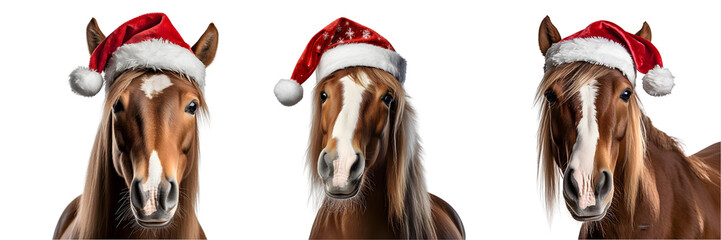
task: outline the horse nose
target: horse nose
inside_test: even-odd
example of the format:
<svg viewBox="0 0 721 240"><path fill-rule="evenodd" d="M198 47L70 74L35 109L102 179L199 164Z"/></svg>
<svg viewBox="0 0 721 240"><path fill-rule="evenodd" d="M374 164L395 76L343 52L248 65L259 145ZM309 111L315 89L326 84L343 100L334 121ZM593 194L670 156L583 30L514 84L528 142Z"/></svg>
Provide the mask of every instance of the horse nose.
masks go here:
<svg viewBox="0 0 721 240"><path fill-rule="evenodd" d="M158 186L158 191L156 196L159 209L157 210L168 211L177 206L179 195L179 187L175 178L167 179L167 182L161 182ZM135 178L132 183L130 189L130 198L133 206L137 209L143 209L148 202L149 194L148 189L141 188L143 180L140 178Z"/></svg>
<svg viewBox="0 0 721 240"><path fill-rule="evenodd" d="M335 171L333 161L338 158L338 154L334 151L330 153L327 151L323 151L320 156L318 162L318 172L322 179L327 179L332 177ZM348 179L350 181L359 179L362 175L364 168L365 162L362 155L358 152L356 152L354 161L350 169Z"/></svg>
<svg viewBox="0 0 721 240"><path fill-rule="evenodd" d="M365 166L365 162L363 156L358 152L352 155L344 157L340 157L336 151L323 151L320 156L318 161L318 172L325 186L325 190L328 195L334 198L347 198L355 196L358 190Z"/></svg>
<svg viewBox="0 0 721 240"><path fill-rule="evenodd" d="M613 179L611 173L607 170L602 170L597 183L596 182L595 193L597 198L601 200L606 198L610 193L613 185Z"/></svg>
<svg viewBox="0 0 721 240"><path fill-rule="evenodd" d="M611 192L613 184L613 178L610 171L603 169L599 175L596 181L593 194L596 200L602 200L606 198ZM575 169L569 168L564 175L563 184L564 193L567 199L577 204L579 200L579 195L580 191L579 184L576 179L573 175Z"/></svg>

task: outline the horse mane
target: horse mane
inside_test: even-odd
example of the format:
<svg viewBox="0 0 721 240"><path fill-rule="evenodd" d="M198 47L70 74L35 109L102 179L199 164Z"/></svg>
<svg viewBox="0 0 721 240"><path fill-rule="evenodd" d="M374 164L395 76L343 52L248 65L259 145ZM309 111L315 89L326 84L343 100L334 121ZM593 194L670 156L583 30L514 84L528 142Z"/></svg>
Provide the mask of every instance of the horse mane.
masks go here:
<svg viewBox="0 0 721 240"><path fill-rule="evenodd" d="M137 226L130 210L129 193L124 180L114 168L113 158L112 107L132 81L148 74L156 74L161 71L148 70L144 69L126 71L120 75L108 89L103 109L102 118L94 143L90 158L84 190L80 198L77 214L77 226L75 235L79 238L107 238L121 228L131 225L138 233L155 237L168 235L180 237L185 236L197 236L197 229L198 223L195 217L195 204L197 199L199 183L198 176L199 140L197 129L194 140L187 155L188 159L188 169L180 185L180 196L178 209L170 225L160 229L147 229ZM197 83L191 81L199 93L199 115L201 119L207 118L207 106ZM177 79L188 79L182 75L172 72L162 72ZM113 218L118 222L116 226L111 224ZM119 203L117 199L122 199ZM124 221L125 225L121 225Z"/></svg>
<svg viewBox="0 0 721 240"><path fill-rule="evenodd" d="M547 71L538 87L535 99L535 103L541 107L538 135L538 167L537 174L541 183L539 187L545 196L546 210L550 220L555 204L558 198L558 191L561 187L559 180L562 174L562 167L557 157L561 151L565 151L566 156L570 156L570 152L565 146L559 147L553 138L551 126L551 104L545 101L544 92L551 86L559 82L563 84L564 92L560 94L570 96L578 92L581 87L615 70L604 66L583 62L573 62L556 66ZM646 140L643 122L644 115L641 110L640 102L636 94L629 100L629 118L625 138L625 160L622 164L624 176L623 187L623 196L631 215L634 212L639 189L642 188L647 197L643 198L654 212L658 213L659 205L658 195L653 177L649 177L650 172L645 158Z"/></svg>
<svg viewBox="0 0 721 240"><path fill-rule="evenodd" d="M386 188L388 216L391 223L395 224L404 238L436 238L431 212L431 204L429 195L427 191L421 159L421 151L420 141L416 131L415 118L415 112L407 100L407 96L400 82L390 74L382 70L369 67L352 67L339 70L321 80L314 90L313 99L313 110L307 160L311 181L316 190L323 185L317 171L317 157L324 147L322 143L323 130L320 121L321 117L319 96L324 82L349 76L353 79L369 78L373 84L387 85L396 96L389 115L389 121L386 127L388 136L382 137L381 150L377 157L385 157L386 171ZM371 177L365 176L363 185L366 190L374 186L383 185L383 183L369 183Z"/></svg>
<svg viewBox="0 0 721 240"><path fill-rule="evenodd" d="M669 136L664 132L654 127L650 118L644 115L642 117L645 128L646 141L655 145L663 150L676 152L683 156L683 160L687 163L691 171L700 179L719 187L718 179L720 178L719 170L711 167L698 157L694 155L690 156L686 156L683 151L679 140L673 137Z"/></svg>

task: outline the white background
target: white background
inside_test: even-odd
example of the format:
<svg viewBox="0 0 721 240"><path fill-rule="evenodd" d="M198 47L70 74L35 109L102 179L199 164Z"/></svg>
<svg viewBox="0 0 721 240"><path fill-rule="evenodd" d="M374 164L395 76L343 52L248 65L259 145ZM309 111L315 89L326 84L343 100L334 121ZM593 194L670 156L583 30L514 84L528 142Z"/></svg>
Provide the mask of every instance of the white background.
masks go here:
<svg viewBox="0 0 721 240"><path fill-rule="evenodd" d="M85 28L91 17L96 17L105 35L129 19L148 12L164 11L191 46L211 22L216 23L221 41L214 63L207 69L206 95L212 118L201 130L200 198L197 210L202 225L209 238L307 238L317 208L308 201L309 185L304 167L311 108L307 98L292 108L279 105L271 91L278 78L288 78L310 37L337 17L344 16L372 28L391 41L397 51L409 61L406 88L417 111L419 131L423 141L428 190L449 202L462 217L469 238L521 238L569 239L577 237L580 226L562 206L549 223L537 188L536 173L536 151L537 109L533 104L534 91L542 76L543 59L537 45L538 25L549 14L564 38L596 20L611 20L630 32L636 32L646 20L653 30L653 40L676 79L676 87L670 96L655 98L638 89L644 108L657 127L682 140L689 155L721 139L719 56L721 52L718 5L623 1L611 3L528 1L496 1L488 4L444 1L433 4L389 1L350 2L268 1L257 3L121 1L89 1L81 3L16 1L5 2L0 10L2 61L0 120L0 233L11 238L49 238L64 207L82 191L91 147L100 119L102 96L86 98L71 93L66 76L79 65L88 65ZM314 75L304 86L307 97L315 81Z"/></svg>

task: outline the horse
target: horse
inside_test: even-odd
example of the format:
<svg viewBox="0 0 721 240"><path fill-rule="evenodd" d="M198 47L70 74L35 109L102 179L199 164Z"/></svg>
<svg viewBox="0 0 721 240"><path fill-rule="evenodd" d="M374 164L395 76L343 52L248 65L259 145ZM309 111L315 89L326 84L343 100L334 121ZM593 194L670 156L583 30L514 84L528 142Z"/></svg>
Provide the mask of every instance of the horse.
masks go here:
<svg viewBox="0 0 721 240"><path fill-rule="evenodd" d="M414 110L407 101L407 97L401 84L392 74L376 68L358 66L338 70L321 80L314 89L312 124L309 143L307 165L311 170L311 181L318 194L321 187L325 194L312 227L310 238L451 238L458 239L466 237L461 219L452 207L442 199L427 192L420 155L421 148L415 128Z"/></svg>
<svg viewBox="0 0 721 240"><path fill-rule="evenodd" d="M561 179L565 204L574 219L584 222L578 238L720 238L720 179L719 170L721 143L716 143L691 156L685 156L678 141L655 127L643 110L639 97L635 95L633 85L618 69L579 61L557 65L547 71L537 89L536 104L540 105L540 120L538 134L538 172L549 215L552 211ZM560 34L547 16L541 23L539 34L539 47L544 56L551 45L561 40ZM579 164L573 164L576 155L585 155L592 163L585 165L593 169L590 184L579 184L574 173ZM636 35L651 41L651 29L645 22ZM595 149L576 148L576 145L591 145ZM594 131L598 141L589 141Z"/></svg>
<svg viewBox="0 0 721 240"><path fill-rule="evenodd" d="M53 238L206 238L194 211L198 192L198 165L199 149L198 126L199 118L207 117L207 106L200 88L197 83L178 73L149 69L135 69L122 72L108 89L105 100L102 117L90 158L84 191L68 205L60 217ZM195 55L206 67L213 61L217 47L217 30L212 22L192 49ZM87 42L90 53L106 38L93 18L87 26ZM157 187L143 186L158 183Z"/></svg>

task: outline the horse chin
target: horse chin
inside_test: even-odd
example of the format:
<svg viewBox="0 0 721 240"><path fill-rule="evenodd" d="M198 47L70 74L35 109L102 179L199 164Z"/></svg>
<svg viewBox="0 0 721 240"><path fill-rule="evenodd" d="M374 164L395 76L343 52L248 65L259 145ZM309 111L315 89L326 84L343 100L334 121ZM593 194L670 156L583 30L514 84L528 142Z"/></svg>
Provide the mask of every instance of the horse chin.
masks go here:
<svg viewBox="0 0 721 240"><path fill-rule="evenodd" d="M323 203L327 210L333 212L340 212L358 210L363 209L365 205L365 195L364 197L365 190L363 190L364 186L359 183L354 186L353 191L346 194L333 193L333 192L326 190L322 190L325 196L323 199Z"/></svg>
<svg viewBox="0 0 721 240"><path fill-rule="evenodd" d="M135 220L138 225L144 228L153 229L163 228L171 223L175 213L176 208L169 211L157 211L149 215L144 215L140 214L135 210L132 211Z"/></svg>
<svg viewBox="0 0 721 240"><path fill-rule="evenodd" d="M329 191L327 185L329 183L326 183L326 187L324 191L327 197L340 200L349 199L353 198L357 196L360 190L360 185L362 184L358 183L354 184L353 190L349 193L336 193Z"/></svg>
<svg viewBox="0 0 721 240"><path fill-rule="evenodd" d="M152 220L154 221L146 221L136 218L136 222L139 223L137 224L144 228L148 228L153 229L162 228L168 225L172 220L172 218L164 221L160 220L161 221Z"/></svg>
<svg viewBox="0 0 721 240"><path fill-rule="evenodd" d="M567 203L567 207L572 217L576 220L582 222L591 222L598 221L602 220L605 216L609 207L610 207L610 203L606 204L602 206L590 206L585 209L581 210L576 206L572 206Z"/></svg>
<svg viewBox="0 0 721 240"><path fill-rule="evenodd" d="M360 178L353 180L348 181L344 186L334 186L332 177L330 178L323 179L323 191L325 195L327 200L335 205L341 205L346 206L355 205L355 203L362 200L360 196L361 189L363 188L363 175Z"/></svg>

